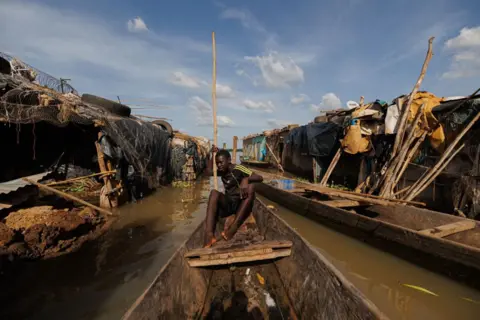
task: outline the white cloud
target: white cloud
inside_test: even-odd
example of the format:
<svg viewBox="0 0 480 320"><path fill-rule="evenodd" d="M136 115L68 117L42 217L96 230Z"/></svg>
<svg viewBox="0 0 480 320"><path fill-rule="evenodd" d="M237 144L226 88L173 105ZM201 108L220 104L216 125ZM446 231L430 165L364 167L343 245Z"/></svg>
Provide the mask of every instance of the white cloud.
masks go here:
<svg viewBox="0 0 480 320"><path fill-rule="evenodd" d="M462 28L459 35L457 37L447 40L445 44L446 47L452 49L470 48L475 47L480 47L480 26L472 28Z"/></svg>
<svg viewBox="0 0 480 320"><path fill-rule="evenodd" d="M308 95L304 94L301 94L291 97L291 101L290 99L291 104L296 105L297 105L301 104L310 100Z"/></svg>
<svg viewBox="0 0 480 320"><path fill-rule="evenodd" d="M235 125L234 121L229 117L228 116L224 116L218 115L217 118L217 125L220 127L231 127Z"/></svg>
<svg viewBox="0 0 480 320"><path fill-rule="evenodd" d="M189 76L179 71L175 71L177 72L174 72L169 80L169 82L178 86L181 86L189 88L198 88L202 85L201 81L195 78Z"/></svg>
<svg viewBox="0 0 480 320"><path fill-rule="evenodd" d="M234 91L230 86L226 85L218 84L217 82L216 86L216 90L217 98L232 98L235 96L235 92Z"/></svg>
<svg viewBox="0 0 480 320"><path fill-rule="evenodd" d="M184 67L184 62L193 57L199 60L204 58L209 59L211 54L209 42L201 42L182 36L174 36L167 34L157 34L150 31L147 38L133 36L110 27L103 18L90 14L85 16L79 11L64 9L59 9L35 2L11 1L0 1L0 21L6 25L16 25L18 21L23 21L21 25L2 33L0 40L0 48L5 48L26 62L53 75L66 76L72 79L72 85L81 92L88 92L113 98L117 95L136 97L140 94L144 97L158 95L159 83L166 83L173 71L180 70L190 74L190 69ZM164 101L163 103L175 104L179 101ZM168 91L167 96L171 97L173 93ZM94 74L96 81L91 81Z"/></svg>
<svg viewBox="0 0 480 320"><path fill-rule="evenodd" d="M130 32L141 32L148 31L148 28L146 24L143 19L139 17L134 17L136 18L130 19L127 23L127 27Z"/></svg>
<svg viewBox="0 0 480 320"><path fill-rule="evenodd" d="M317 105L313 104L311 104L311 110L315 112L319 112L329 110L333 110L341 108L341 100L333 93L327 93L322 97L322 101Z"/></svg>
<svg viewBox="0 0 480 320"><path fill-rule="evenodd" d="M257 110L269 113L273 112L275 108L274 104L270 101L264 102L257 101L253 101L249 99L244 99L243 103L246 108L250 110Z"/></svg>
<svg viewBox="0 0 480 320"><path fill-rule="evenodd" d="M252 57L250 56L245 57L245 60L253 63L259 68L261 75L266 86L271 87L289 87L290 85L302 83L304 80L304 71L290 57L284 56L272 50L268 55Z"/></svg>
<svg viewBox="0 0 480 320"><path fill-rule="evenodd" d="M200 126L212 126L213 123L212 110L210 103L197 96L193 96L195 97L190 98L189 103L190 108L193 109L196 115L197 125ZM233 120L227 116L217 115L217 123L218 127L231 127L235 125Z"/></svg>
<svg viewBox="0 0 480 320"><path fill-rule="evenodd" d="M269 119L268 118L267 123L271 128L282 128L287 126L292 123L290 122L285 120L273 119Z"/></svg>
<svg viewBox="0 0 480 320"><path fill-rule="evenodd" d="M453 79L467 77L480 76L480 26L472 28L462 28L459 35L446 41L445 44L445 48L453 53L452 60L449 70L443 74L442 78L448 78Z"/></svg>
<svg viewBox="0 0 480 320"><path fill-rule="evenodd" d="M254 30L258 32L265 33L266 31L264 27L261 24L256 18L256 17L247 10L243 10L235 8L227 8L220 14L220 18L225 19L239 20L244 28Z"/></svg>

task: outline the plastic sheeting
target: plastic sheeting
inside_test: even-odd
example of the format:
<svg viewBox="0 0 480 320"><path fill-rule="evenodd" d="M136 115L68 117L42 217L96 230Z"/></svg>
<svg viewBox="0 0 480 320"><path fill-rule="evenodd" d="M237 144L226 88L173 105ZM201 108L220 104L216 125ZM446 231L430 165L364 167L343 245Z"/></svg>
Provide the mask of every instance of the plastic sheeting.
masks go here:
<svg viewBox="0 0 480 320"><path fill-rule="evenodd" d="M169 133L150 123L137 121L129 118L114 118L106 123L104 130L112 140L123 152L127 160L135 169L135 170L143 175L152 169L157 168L161 170L160 175L166 174L168 170L170 154L170 143L171 137Z"/></svg>
<svg viewBox="0 0 480 320"><path fill-rule="evenodd" d="M292 129L284 142L289 145L292 152L307 153L311 156L322 157L329 156L337 143L342 129L342 127L330 122L323 123L317 123L299 127Z"/></svg>

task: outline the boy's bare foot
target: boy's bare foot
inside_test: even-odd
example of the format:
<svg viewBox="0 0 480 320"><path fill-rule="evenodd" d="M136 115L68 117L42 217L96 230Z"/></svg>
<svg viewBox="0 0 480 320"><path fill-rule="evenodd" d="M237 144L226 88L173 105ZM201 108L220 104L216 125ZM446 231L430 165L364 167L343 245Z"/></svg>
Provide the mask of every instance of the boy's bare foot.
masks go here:
<svg viewBox="0 0 480 320"><path fill-rule="evenodd" d="M208 248L212 246L216 241L216 240L213 233L208 233L205 235L204 244L204 248Z"/></svg>

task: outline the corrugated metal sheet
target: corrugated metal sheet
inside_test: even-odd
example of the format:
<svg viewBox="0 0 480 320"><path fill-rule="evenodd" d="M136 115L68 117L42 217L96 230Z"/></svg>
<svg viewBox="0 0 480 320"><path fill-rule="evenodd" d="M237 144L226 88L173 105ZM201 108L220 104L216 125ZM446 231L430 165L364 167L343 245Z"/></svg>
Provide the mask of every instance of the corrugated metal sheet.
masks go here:
<svg viewBox="0 0 480 320"><path fill-rule="evenodd" d="M17 191L17 190L26 186L30 184L20 178L18 179L17 179L1 183L0 184L0 194L7 194L11 192ZM38 174L25 177L26 178L33 181L37 182L52 172L50 171L48 172L40 173Z"/></svg>

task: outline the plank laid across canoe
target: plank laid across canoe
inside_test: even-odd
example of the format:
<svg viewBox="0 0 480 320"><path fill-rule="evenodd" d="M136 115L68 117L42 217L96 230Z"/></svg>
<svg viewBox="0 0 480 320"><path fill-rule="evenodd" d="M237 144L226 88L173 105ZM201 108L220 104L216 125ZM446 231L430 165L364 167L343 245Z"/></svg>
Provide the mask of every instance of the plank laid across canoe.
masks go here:
<svg viewBox="0 0 480 320"><path fill-rule="evenodd" d="M297 213L316 221L334 228L339 231L361 239L380 248L424 266L434 271L441 272L475 287L480 287L480 279L478 275L480 271L480 226L478 222L472 220L406 205L397 204L385 206L381 205L371 205L359 207L356 213L342 209L336 200L321 201L279 188L266 182L257 186L257 193ZM293 188L308 190L312 185L308 183L299 182L295 181ZM270 175L265 173L266 178ZM260 174L265 174L256 170Z"/></svg>
<svg viewBox="0 0 480 320"><path fill-rule="evenodd" d="M204 233L203 222L163 267L153 282L124 316L124 319L287 319L387 319L373 303L367 299L330 263L285 222L263 204L260 200L256 200L253 212L256 227L263 240L248 246L249 250L290 251L288 256L258 262L254 261L240 264L209 267L190 267L192 260L209 254L206 260L226 257L214 255L245 253L245 248L232 247L228 250L221 246L214 246L208 249L201 249Z"/></svg>

